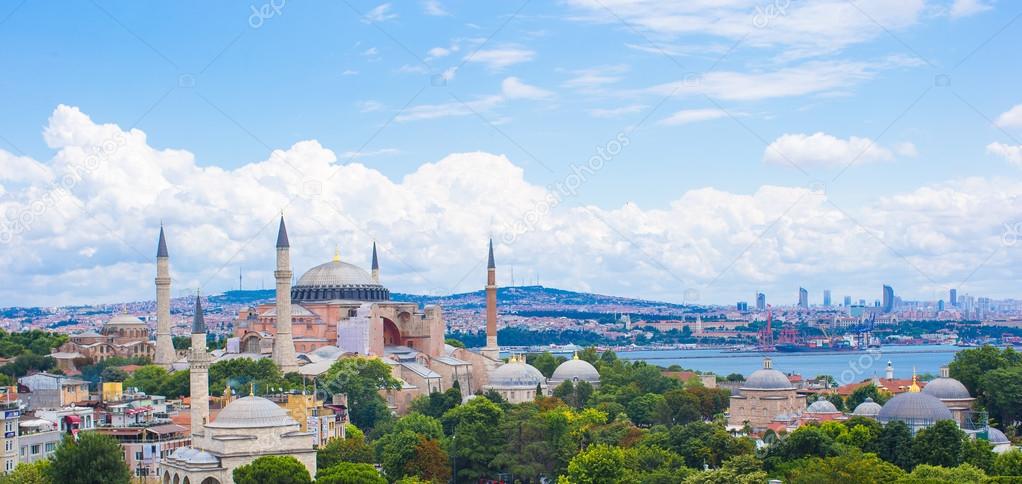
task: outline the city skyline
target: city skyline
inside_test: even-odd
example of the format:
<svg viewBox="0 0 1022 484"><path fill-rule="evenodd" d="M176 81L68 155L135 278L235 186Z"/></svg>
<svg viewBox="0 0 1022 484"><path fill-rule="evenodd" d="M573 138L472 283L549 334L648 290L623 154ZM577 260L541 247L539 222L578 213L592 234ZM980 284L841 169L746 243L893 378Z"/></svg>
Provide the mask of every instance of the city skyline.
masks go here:
<svg viewBox="0 0 1022 484"><path fill-rule="evenodd" d="M292 256L296 272L330 259L338 245L343 259L368 268L371 244L377 242L383 278L393 277L395 292L434 294L474 291L484 243L492 235L497 256L522 279L563 289L695 304L729 304L762 290L772 301L802 286L873 301L877 284L891 284L907 300L945 300L950 289L997 298L1021 297L1016 291L1022 206L1022 97L1014 83L1022 67L1010 61L1022 33L1011 4L971 1L858 2L824 1L828 9L738 2L722 7L663 5L644 0L570 1L555 4L353 3L317 9L294 3L263 11L251 6L75 4L56 12L29 1L0 12L0 39L15 47L2 61L6 73L0 118L0 307L112 302L151 297L151 251L162 220L178 253L174 285L221 293L243 280L270 282L273 263L262 250L282 209L303 248Z"/></svg>

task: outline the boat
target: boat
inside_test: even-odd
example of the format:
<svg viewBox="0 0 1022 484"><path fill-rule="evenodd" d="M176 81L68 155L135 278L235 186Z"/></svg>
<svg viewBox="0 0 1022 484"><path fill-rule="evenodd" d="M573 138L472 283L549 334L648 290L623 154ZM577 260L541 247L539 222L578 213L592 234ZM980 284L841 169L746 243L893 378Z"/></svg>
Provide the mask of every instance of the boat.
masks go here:
<svg viewBox="0 0 1022 484"><path fill-rule="evenodd" d="M824 345L820 345L818 346L794 343L780 343L775 345L775 351L783 353L827 352L841 352L854 351L857 349L850 344Z"/></svg>

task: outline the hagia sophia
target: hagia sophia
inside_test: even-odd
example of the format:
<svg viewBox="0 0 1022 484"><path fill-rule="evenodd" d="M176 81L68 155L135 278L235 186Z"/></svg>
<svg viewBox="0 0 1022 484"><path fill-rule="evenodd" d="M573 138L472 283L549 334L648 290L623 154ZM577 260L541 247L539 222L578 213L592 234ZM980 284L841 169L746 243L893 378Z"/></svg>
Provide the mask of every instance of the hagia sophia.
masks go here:
<svg viewBox="0 0 1022 484"><path fill-rule="evenodd" d="M927 383L918 382L914 374L909 385L897 388L894 394L883 406L867 398L846 415L825 399L818 400L807 406L806 399L784 373L773 368L771 358L764 358L762 368L752 373L732 396L728 416L728 427L733 433L746 428L759 435L769 430L777 433L788 432L808 423L847 419L853 416L871 418L885 424L892 421L903 421L914 434L943 420L951 420L972 437L989 441L995 452L1006 452L1010 447L1010 440L999 430L989 426L983 415L974 415L973 404L975 400L961 382L950 377L947 367L941 368L940 376ZM888 362L886 377L882 379L877 377L865 384L885 388L894 381L892 365Z"/></svg>
<svg viewBox="0 0 1022 484"><path fill-rule="evenodd" d="M451 388L457 382L466 400L491 389L513 404L534 400L537 391L548 395L559 383L585 381L598 387L600 375L592 364L574 357L558 366L549 380L520 355L512 355L504 363L497 340L497 289L492 240L489 245L486 292L486 345L477 352L445 344L446 327L440 307L390 301L390 291L380 283L379 263L374 243L371 273L338 257L307 270L293 287L290 265L290 242L283 217L279 225L276 246L276 295L274 303L243 309L236 320L234 333L224 350L207 351L205 326L200 298L196 296L191 333L191 348L183 359L174 350L171 339L169 255L165 235L161 227L157 253L157 326L155 343L149 342L146 327L117 319L108 323L109 331L140 330L131 336L147 346L155 364L171 370L190 370L190 399L191 445L179 448L161 461L163 483L225 484L233 482L232 470L263 455L291 455L316 475L315 436L304 429L295 416L269 399L252 394L231 401L211 419L208 371L211 364L220 360L238 358L270 358L284 373L295 372L312 379L326 372L337 359L356 356L378 358L390 366L392 375L402 383L398 390L380 390L392 411L404 414L415 397ZM93 343L83 340L70 350L79 351Z"/></svg>

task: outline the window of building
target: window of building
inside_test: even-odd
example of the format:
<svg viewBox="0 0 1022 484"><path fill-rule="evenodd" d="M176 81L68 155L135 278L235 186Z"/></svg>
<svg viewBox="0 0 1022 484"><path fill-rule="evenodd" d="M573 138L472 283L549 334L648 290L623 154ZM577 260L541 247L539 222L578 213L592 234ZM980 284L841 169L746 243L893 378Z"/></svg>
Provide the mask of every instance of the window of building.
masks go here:
<svg viewBox="0 0 1022 484"><path fill-rule="evenodd" d="M31 446L31 454L33 455L37 455L40 453L41 449L41 445L39 444L35 444Z"/></svg>
<svg viewBox="0 0 1022 484"><path fill-rule="evenodd" d="M135 459L140 461L141 460L143 459L143 452L141 451L136 451L135 454Z"/></svg>
<svg viewBox="0 0 1022 484"><path fill-rule="evenodd" d="M56 444L52 442L49 442L45 444L45 450L47 453L54 452Z"/></svg>

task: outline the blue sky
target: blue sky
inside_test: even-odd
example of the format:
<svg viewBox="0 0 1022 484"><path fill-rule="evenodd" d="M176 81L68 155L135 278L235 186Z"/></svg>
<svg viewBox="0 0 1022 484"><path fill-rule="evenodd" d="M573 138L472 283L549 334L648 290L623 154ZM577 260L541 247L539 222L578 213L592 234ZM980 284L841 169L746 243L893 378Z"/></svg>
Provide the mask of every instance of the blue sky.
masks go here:
<svg viewBox="0 0 1022 484"><path fill-rule="evenodd" d="M404 267L390 285L398 291L474 290L461 276L472 269L457 256L489 234L505 242L497 252L525 273L539 273L550 285L679 301L693 288L705 303L747 299L755 289L793 294L799 284L874 299L882 280L891 281L908 298L935 298L951 287L1009 298L1015 255L999 239L1017 217L1022 115L1018 48L1022 35L1019 6L1004 1L699 1L671 4L642 0L367 2L138 3L74 1L58 9L33 0L1 5L0 147L14 171L31 162L53 171L39 177L1 180L9 219L34 199L85 135L50 141L43 130L70 131L106 124L143 131L146 150L184 157L195 173L222 177L204 189L231 191L242 170L309 139L336 156L332 166L359 165L400 185L399 217L372 214L370 199L393 194L368 190L356 201L346 180L326 182L321 191L347 200L345 214L355 228L328 238L336 213L306 226L310 249L298 264L313 265L335 243L354 245L385 238ZM130 289L113 280L86 289L72 284L48 295L3 293L0 304L108 300L151 293L144 254L160 218L179 232L197 223L156 195L170 187L187 195L187 178L168 176L148 189L156 197L143 206L118 200L115 170L71 189L86 215L34 224L13 241L14 278L48 284L76 275L93 278L119 268ZM407 177L460 152L502 156L510 167L467 162L473 168L429 178L440 187L457 187L509 169L506 198L557 185L619 135L629 143L552 210L549 219L523 236L504 237L518 214L491 213L478 198L446 206L431 190L404 183ZM260 273L268 253L242 252L181 260L181 283L223 290L239 269ZM236 199L208 206L226 220L238 216L238 233L205 234L240 246L259 234L273 207L241 207ZM112 225L138 224L112 244L67 236L90 216ZM754 196L768 187L785 188L779 202L809 193L814 207L778 206ZM83 260L52 262L50 251L89 255ZM461 224L439 237L446 215ZM529 207L530 199L498 200L501 205ZM166 165L155 160L148 175L165 176ZM110 165L142 163L119 153ZM57 115L61 104L85 117ZM569 249L577 258L550 253L556 248ZM864 243L842 247L856 233ZM351 248L355 263L368 256ZM578 218L592 214L594 229Z"/></svg>

